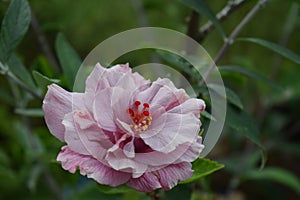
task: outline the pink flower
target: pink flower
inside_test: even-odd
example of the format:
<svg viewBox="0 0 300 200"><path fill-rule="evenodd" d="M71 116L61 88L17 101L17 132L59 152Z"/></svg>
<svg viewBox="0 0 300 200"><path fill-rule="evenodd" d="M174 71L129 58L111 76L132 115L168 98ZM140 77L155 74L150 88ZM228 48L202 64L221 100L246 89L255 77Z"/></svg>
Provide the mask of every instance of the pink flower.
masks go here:
<svg viewBox="0 0 300 200"><path fill-rule="evenodd" d="M128 65L117 65L107 69L97 64L87 79L85 93L71 93L54 84L50 85L43 103L43 108L45 115L45 119L51 133L65 144L58 155L57 160L61 162L63 168L74 174L78 167L81 174L94 179L99 183L114 186L125 184L137 190L144 192L149 192L158 188L169 190L180 181L188 179L192 174L191 162L198 158L203 148L202 139L198 134L201 126L200 113L206 107L202 100L189 97L183 89L177 89L169 79L158 79L152 83L137 73L133 73Z"/></svg>

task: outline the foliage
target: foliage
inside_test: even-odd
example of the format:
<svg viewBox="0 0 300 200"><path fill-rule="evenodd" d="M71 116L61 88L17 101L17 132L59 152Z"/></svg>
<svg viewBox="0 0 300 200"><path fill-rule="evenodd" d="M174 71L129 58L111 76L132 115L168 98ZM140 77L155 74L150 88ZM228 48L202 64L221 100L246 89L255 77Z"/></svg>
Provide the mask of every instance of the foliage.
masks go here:
<svg viewBox="0 0 300 200"><path fill-rule="evenodd" d="M299 166L299 126L300 72L299 41L299 1L287 1L284 5L280 0L269 1L265 0L251 1L238 0L218 1L191 0L169 1L126 1L121 11L117 2L92 0L88 2L79 1L76 5L69 0L65 1L53 0L45 2L36 0L12 0L0 2L0 17L2 21L0 33L0 189L0 198L27 199L153 199L158 198L163 199L222 199L238 193L245 199L298 199L300 195ZM147 25L168 27L182 32L195 31L190 36L202 44L211 55L220 55L216 61L226 86L226 97L218 92L220 85L201 86L202 77L197 76L187 61L175 55L159 51L147 51L133 52L118 59L118 62L130 62L133 67L155 58L181 72L189 81L194 89L207 103L207 109L201 116L205 135L206 126L210 120L216 120L210 113L210 100L208 88L212 89L219 97L227 99L228 107L224 130L220 141L209 155L210 159L200 158L193 163L194 175L188 180L182 182L171 191L156 191L152 194L144 194L123 186L115 187L101 186L79 174L73 175L66 172L54 160L62 144L52 137L44 123L41 107L43 97L49 84L57 83L71 91L82 58L100 41L111 35L130 28ZM184 20L191 12L195 14L190 15L187 24ZM251 17L245 17L245 13L252 13ZM192 24L194 16L199 19ZM224 7L223 12L218 13Z"/></svg>

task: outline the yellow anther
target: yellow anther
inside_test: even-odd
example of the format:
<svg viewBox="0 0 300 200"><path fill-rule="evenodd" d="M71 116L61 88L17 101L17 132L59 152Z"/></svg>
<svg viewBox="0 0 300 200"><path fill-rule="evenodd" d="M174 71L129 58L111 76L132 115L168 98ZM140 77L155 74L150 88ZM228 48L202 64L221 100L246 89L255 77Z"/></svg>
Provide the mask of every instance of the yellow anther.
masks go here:
<svg viewBox="0 0 300 200"><path fill-rule="evenodd" d="M149 126L145 125L142 127L143 131L144 131L148 129L148 127Z"/></svg>

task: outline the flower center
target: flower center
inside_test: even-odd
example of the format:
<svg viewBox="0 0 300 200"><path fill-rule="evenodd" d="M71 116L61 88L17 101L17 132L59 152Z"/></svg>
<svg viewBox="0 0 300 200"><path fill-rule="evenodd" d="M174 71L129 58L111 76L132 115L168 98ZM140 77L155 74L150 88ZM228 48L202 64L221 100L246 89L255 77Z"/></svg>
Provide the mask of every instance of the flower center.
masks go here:
<svg viewBox="0 0 300 200"><path fill-rule="evenodd" d="M148 103L144 103L142 108L140 101L135 101L131 109L130 107L127 111L131 118L133 122L134 123L130 125L133 129L135 132L139 133L139 134L148 129L148 128L151 124L152 118L150 115L149 109L150 105Z"/></svg>

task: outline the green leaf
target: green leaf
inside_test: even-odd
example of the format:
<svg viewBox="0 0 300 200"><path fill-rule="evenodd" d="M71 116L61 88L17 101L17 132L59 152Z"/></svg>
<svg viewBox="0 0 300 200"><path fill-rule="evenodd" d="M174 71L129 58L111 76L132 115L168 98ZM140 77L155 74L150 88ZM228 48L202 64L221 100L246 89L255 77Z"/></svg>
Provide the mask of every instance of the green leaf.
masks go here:
<svg viewBox="0 0 300 200"><path fill-rule="evenodd" d="M99 183L98 187L101 192L107 194L118 194L130 192L134 191L133 189L125 185L122 185L115 187L104 185L100 185Z"/></svg>
<svg viewBox="0 0 300 200"><path fill-rule="evenodd" d="M229 106L227 108L227 114L225 122L226 126L227 125L237 132L238 133L243 135L244 136L259 147L261 148L261 169L265 166L267 155L263 145L262 144L260 138L260 132L258 128L257 124L251 116L244 111L241 110L237 111Z"/></svg>
<svg viewBox="0 0 300 200"><path fill-rule="evenodd" d="M265 169L261 171L250 171L245 173L241 178L241 180L269 180L277 182L285 185L289 187L299 194L300 196L300 179L294 174L286 170L278 168L272 168L270 167Z"/></svg>
<svg viewBox="0 0 300 200"><path fill-rule="evenodd" d="M28 179L27 180L27 185L28 187L31 192L35 192L36 190L37 185L39 177L41 176L43 168L41 164L40 163L36 163L38 164L33 165L30 170Z"/></svg>
<svg viewBox="0 0 300 200"><path fill-rule="evenodd" d="M74 49L65 38L61 33L57 36L56 40L56 44L55 45L57 54L62 68L68 85L69 89L72 89L75 79L77 72L81 64L81 60L80 58Z"/></svg>
<svg viewBox="0 0 300 200"><path fill-rule="evenodd" d="M218 70L219 69L221 71L230 71L237 72L248 77L261 81L273 87L274 88L279 89L283 89L278 84L271 80L257 73L252 71L245 68L240 67L236 66L219 66Z"/></svg>
<svg viewBox="0 0 300 200"><path fill-rule="evenodd" d="M51 79L47 77L36 71L33 71L32 73L35 80L37 84L42 90L44 93L47 89L47 86L53 83L58 83L61 81L57 79Z"/></svg>
<svg viewBox="0 0 300 200"><path fill-rule="evenodd" d="M216 119L209 113L205 110L199 114L202 114L200 115L210 120L216 121Z"/></svg>
<svg viewBox="0 0 300 200"><path fill-rule="evenodd" d="M204 0L180 0L180 2L181 2L189 7L194 10L201 14L202 14L208 18L213 23L216 28L220 33L223 39L227 38L226 37L225 33L219 21L216 17L216 16Z"/></svg>
<svg viewBox="0 0 300 200"><path fill-rule="evenodd" d="M225 123L230 127L236 131L238 133L243 135L261 148L263 148L263 146L260 140L260 133L258 127L256 123L250 115L245 112L241 110L237 111L232 108L229 106L227 109L227 114Z"/></svg>
<svg viewBox="0 0 300 200"><path fill-rule="evenodd" d="M4 63L6 63L6 62L13 51L17 46L20 42L27 31L30 23L31 17L30 8L28 4L27 0L12 0L4 17L2 23L0 35L0 61Z"/></svg>
<svg viewBox="0 0 300 200"><path fill-rule="evenodd" d="M186 184L184 183L189 183L199 179L212 173L223 168L225 166L223 165L211 160L203 158L199 158L191 164L194 171L192 177L187 180L180 182L181 183Z"/></svg>
<svg viewBox="0 0 300 200"><path fill-rule="evenodd" d="M195 70L190 63L183 58L178 55L166 51L160 50L156 50L157 54L163 59L169 63L175 66L176 69L184 72L194 79L196 80L200 80L201 78L197 72Z"/></svg>
<svg viewBox="0 0 300 200"><path fill-rule="evenodd" d="M15 113L26 116L35 117L43 117L44 115L44 113L42 109L38 108L34 109L35 108L29 109L25 109L17 108L16 110L15 108Z"/></svg>
<svg viewBox="0 0 300 200"><path fill-rule="evenodd" d="M20 78L23 83L24 83L30 88L34 90L36 89L36 86L30 74L26 68L16 55L12 54L7 62L7 64L9 68L10 71L19 78Z"/></svg>
<svg viewBox="0 0 300 200"><path fill-rule="evenodd" d="M296 54L290 50L284 47L279 45L262 39L256 38L241 38L237 40L239 41L243 41L250 42L260 45L269 49L293 61L298 64L300 64L300 56Z"/></svg>
<svg viewBox="0 0 300 200"><path fill-rule="evenodd" d="M225 88L226 94L226 96L224 96L223 92L219 92L222 91L223 86L222 86L215 84L209 84L206 86L210 88L214 91L219 95L224 98L225 98L231 103L241 109L243 109L243 106L241 101L237 94L235 92L228 88Z"/></svg>

